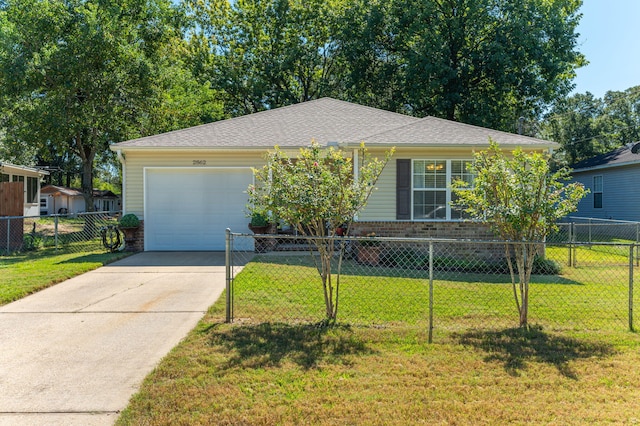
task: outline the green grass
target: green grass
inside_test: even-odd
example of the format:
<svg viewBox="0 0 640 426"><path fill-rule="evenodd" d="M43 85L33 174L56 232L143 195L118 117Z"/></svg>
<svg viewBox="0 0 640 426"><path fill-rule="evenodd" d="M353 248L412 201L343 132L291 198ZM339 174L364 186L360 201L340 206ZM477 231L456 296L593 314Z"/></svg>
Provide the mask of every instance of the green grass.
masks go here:
<svg viewBox="0 0 640 426"><path fill-rule="evenodd" d="M36 251L8 257L0 257L0 305L8 303L75 276L97 268L106 264L127 256L129 253L106 253L102 250L75 253L57 254L51 250Z"/></svg>
<svg viewBox="0 0 640 426"><path fill-rule="evenodd" d="M322 326L323 304L317 273L300 258L297 265L278 265L276 259L263 257L247 265L235 279L235 324L224 324L224 295L209 311L194 331L159 364L119 418L118 424L314 425L499 424L637 424L640 420L640 336L626 330L626 319L604 315L611 307L624 310L625 291L618 291L628 274L624 267L610 266L610 271L563 267L562 276L535 276L532 319L537 323L528 331L512 327L518 322L505 275L481 281L483 275L443 273L436 279L435 343L427 344L428 287L423 277L402 278L388 267L356 271L356 265L347 264L342 285L338 326ZM612 253L595 253L608 258Z"/></svg>

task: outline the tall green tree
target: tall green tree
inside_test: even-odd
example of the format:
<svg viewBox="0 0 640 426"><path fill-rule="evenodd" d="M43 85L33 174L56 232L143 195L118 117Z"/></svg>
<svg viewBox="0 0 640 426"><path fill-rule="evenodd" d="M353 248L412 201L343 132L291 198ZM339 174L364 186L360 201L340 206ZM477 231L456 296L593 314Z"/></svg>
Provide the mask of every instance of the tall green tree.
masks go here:
<svg viewBox="0 0 640 426"><path fill-rule="evenodd" d="M518 148L508 156L502 151L496 142L491 140L489 148L476 154L470 170L475 175L473 185L461 180L454 182L454 190L457 196L456 206L464 209L471 218L488 223L494 231L505 243L505 255L511 275L514 299L519 317L519 326L528 327L529 286L535 257L542 254L543 243L550 232L557 229L557 220L576 210L578 202L587 194L581 183L564 184L570 177L566 167L552 173L548 156L539 152L527 153Z"/></svg>
<svg viewBox="0 0 640 426"><path fill-rule="evenodd" d="M94 163L111 143L177 127L176 118L195 108L193 104L203 105L203 97L210 105L212 96L207 85L194 85L184 74L172 55L181 42L182 36L179 28L172 24L175 12L169 0L9 0L0 4L0 98L3 118L0 124L4 130L4 144L35 148L42 158L63 158L68 152L77 157L82 166L81 183L87 210L93 210L92 194ZM189 93L197 93L189 108L184 108L183 96L177 91L169 91L175 81L185 83ZM203 118L187 116L183 121L189 125L199 124ZM198 114L209 114L204 107Z"/></svg>
<svg viewBox="0 0 640 426"><path fill-rule="evenodd" d="M359 0L353 3L345 21L341 42L343 46L342 52L351 66L348 79L354 87L350 94L355 99L420 116L431 115L478 125L514 131L518 117L535 118L553 101L570 93L576 68L584 64L584 57L576 51L580 0Z"/></svg>
<svg viewBox="0 0 640 426"><path fill-rule="evenodd" d="M187 1L186 5L192 14L197 25L190 34L195 51L195 68L201 71L201 76L211 81L213 86L222 89L226 95L225 104L232 115L242 115L270 108L306 101L330 94L335 94L336 79L339 74L340 57L337 53L337 45L332 36L338 19L341 15L343 0L259 0L213 1Z"/></svg>
<svg viewBox="0 0 640 426"><path fill-rule="evenodd" d="M542 126L542 133L543 137L553 140L561 144L561 149L555 154L556 160L569 164L591 157L607 150L613 143L603 134L602 117L604 110L603 102L588 92L587 93L573 95L557 102L548 118Z"/></svg>
<svg viewBox="0 0 640 426"><path fill-rule="evenodd" d="M555 157L558 161L570 164L604 153L628 143L640 141L640 85L623 91L608 91L601 100L589 92L575 94L557 102L541 124L541 132L543 137L556 141L562 145Z"/></svg>

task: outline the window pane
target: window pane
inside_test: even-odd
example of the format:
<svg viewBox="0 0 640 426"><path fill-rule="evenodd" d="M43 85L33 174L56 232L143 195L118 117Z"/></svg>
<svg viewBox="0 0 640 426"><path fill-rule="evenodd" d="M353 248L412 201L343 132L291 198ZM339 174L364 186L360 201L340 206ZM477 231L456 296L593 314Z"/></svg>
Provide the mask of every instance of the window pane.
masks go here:
<svg viewBox="0 0 640 426"><path fill-rule="evenodd" d="M452 180L462 180L467 183L470 187L473 185L474 175L468 171L468 167L473 162L470 160L452 160Z"/></svg>
<svg viewBox="0 0 640 426"><path fill-rule="evenodd" d="M416 191L414 194L414 219L446 219L446 191Z"/></svg>
<svg viewBox="0 0 640 426"><path fill-rule="evenodd" d="M594 176L593 179L593 191L596 192L602 192L603 190L603 177L601 176Z"/></svg>
<svg viewBox="0 0 640 426"><path fill-rule="evenodd" d="M38 185L38 178L31 177L27 177L27 203L35 203L37 202L36 195L37 197Z"/></svg>
<svg viewBox="0 0 640 426"><path fill-rule="evenodd" d="M413 177L414 189L443 188L442 189L446 188L446 161L422 160L418 160L414 162Z"/></svg>
<svg viewBox="0 0 640 426"><path fill-rule="evenodd" d="M9 175L7 174L2 174L0 177L0 182L9 182Z"/></svg>
<svg viewBox="0 0 640 426"><path fill-rule="evenodd" d="M594 208L602 208L603 206L602 200L602 196L603 194L601 192L599 193L594 192Z"/></svg>
<svg viewBox="0 0 640 426"><path fill-rule="evenodd" d="M451 206L451 219L469 219L470 215L467 213L463 212L463 208L457 208L453 206ZM458 197L455 193L452 193L451 198L453 203L457 201Z"/></svg>

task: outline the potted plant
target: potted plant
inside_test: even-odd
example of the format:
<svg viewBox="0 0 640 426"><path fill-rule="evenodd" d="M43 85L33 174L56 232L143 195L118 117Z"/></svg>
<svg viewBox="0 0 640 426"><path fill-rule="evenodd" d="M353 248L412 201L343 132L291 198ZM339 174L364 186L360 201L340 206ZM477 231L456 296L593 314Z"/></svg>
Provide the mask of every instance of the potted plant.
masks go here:
<svg viewBox="0 0 640 426"><path fill-rule="evenodd" d="M273 233L275 225L270 220L268 215L263 213L254 211L251 215L251 220L249 224L249 229L256 234L269 234ZM273 238L259 238L255 237L255 251L261 253L273 250L278 242Z"/></svg>
<svg viewBox="0 0 640 426"><path fill-rule="evenodd" d="M357 247L357 261L360 263L372 266L378 265L380 261L381 245L380 241L375 239L375 233L371 233L366 235L367 239L358 240Z"/></svg>
<svg viewBox="0 0 640 426"><path fill-rule="evenodd" d="M257 212L252 213L250 222L248 226L250 230L256 234L265 234L270 226L269 220L267 215Z"/></svg>
<svg viewBox="0 0 640 426"><path fill-rule="evenodd" d="M125 247L125 251L135 251L136 233L140 225L140 219L134 214L130 213L123 215L119 222L119 229L124 233Z"/></svg>

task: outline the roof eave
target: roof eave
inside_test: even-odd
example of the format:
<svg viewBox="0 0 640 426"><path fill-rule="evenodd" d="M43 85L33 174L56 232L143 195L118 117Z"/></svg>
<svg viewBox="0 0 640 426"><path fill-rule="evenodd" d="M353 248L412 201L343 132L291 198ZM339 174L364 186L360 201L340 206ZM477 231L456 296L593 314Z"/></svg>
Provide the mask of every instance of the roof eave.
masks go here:
<svg viewBox="0 0 640 426"><path fill-rule="evenodd" d="M365 146L370 147L389 148L393 147L398 148L430 148L463 149L485 149L489 147L489 143L461 144L450 144L438 143L440 144L426 143L397 144L391 143L368 143L364 141ZM543 149L545 150L558 148L559 144L551 143L545 144L541 143L539 144L502 144L501 146L526 149ZM342 148L347 149L355 149L360 147L360 143L345 143L338 145Z"/></svg>
<svg viewBox="0 0 640 426"><path fill-rule="evenodd" d="M23 166L21 166L9 163L4 162L0 162L0 168L5 167L18 170L31 172L36 173L43 176L51 174L47 171L39 169Z"/></svg>
<svg viewBox="0 0 640 426"><path fill-rule="evenodd" d="M603 164L589 167L585 167L572 170L572 173L582 173L601 170L615 168L628 166L633 165L640 165L640 161L630 161L628 162L608 164Z"/></svg>

